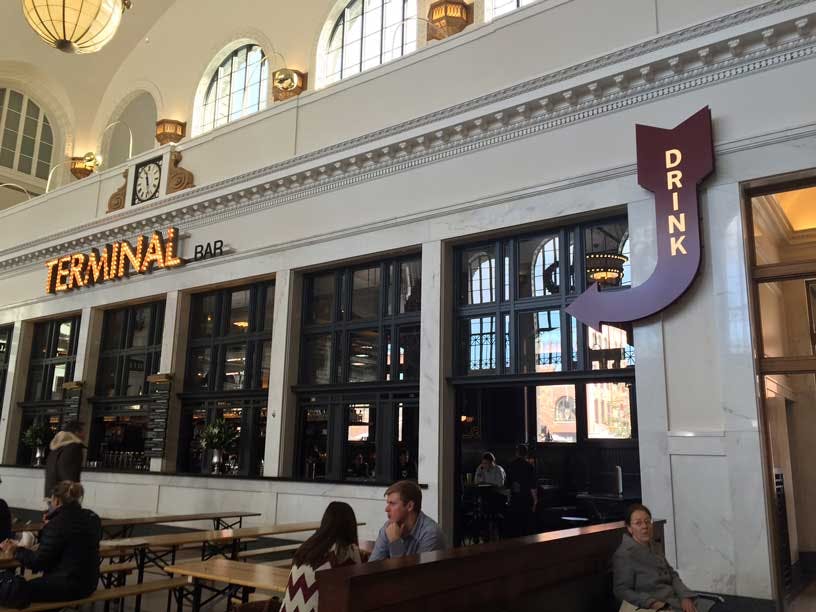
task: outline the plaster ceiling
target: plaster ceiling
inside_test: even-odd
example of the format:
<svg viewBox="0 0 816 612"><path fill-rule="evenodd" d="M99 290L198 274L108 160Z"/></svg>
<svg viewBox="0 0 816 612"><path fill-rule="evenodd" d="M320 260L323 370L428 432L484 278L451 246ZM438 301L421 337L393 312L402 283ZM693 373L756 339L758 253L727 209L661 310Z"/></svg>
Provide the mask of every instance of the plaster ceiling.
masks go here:
<svg viewBox="0 0 816 612"><path fill-rule="evenodd" d="M808 188L774 194L775 198L779 204L794 231L801 231L816 228L816 187Z"/></svg>
<svg viewBox="0 0 816 612"><path fill-rule="evenodd" d="M175 0L134 0L132 9L125 12L119 29L112 41L97 53L82 55L70 55L51 48L39 38L24 19L20 0L4 0L0 5L0 21L3 25L3 35L0 39L0 79L11 74L24 78L26 71L43 75L52 84L60 87L70 101L73 115L77 121L91 123L98 109L98 104L118 68L138 45L150 45L145 36Z"/></svg>

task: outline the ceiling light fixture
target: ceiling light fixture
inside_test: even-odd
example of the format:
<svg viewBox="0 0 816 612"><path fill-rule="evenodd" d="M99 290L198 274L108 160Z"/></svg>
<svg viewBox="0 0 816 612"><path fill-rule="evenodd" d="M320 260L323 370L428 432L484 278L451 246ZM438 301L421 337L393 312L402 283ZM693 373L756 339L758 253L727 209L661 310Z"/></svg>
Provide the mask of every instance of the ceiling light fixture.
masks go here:
<svg viewBox="0 0 816 612"><path fill-rule="evenodd" d="M120 24L123 13L132 6L131 0L22 0L23 13L26 20L35 32L49 45L63 52L81 54L96 52L105 46L114 36Z"/></svg>

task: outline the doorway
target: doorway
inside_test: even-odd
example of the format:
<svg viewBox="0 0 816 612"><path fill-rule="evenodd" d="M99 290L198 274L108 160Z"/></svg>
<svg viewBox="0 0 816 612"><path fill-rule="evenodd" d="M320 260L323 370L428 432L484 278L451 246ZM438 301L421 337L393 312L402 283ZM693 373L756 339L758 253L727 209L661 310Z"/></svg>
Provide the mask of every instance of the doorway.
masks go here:
<svg viewBox="0 0 816 612"><path fill-rule="evenodd" d="M751 240L749 255L751 261L753 318L764 427L766 472L770 484L771 530L773 537L778 599L789 612L816 609L816 465L812 460L812 445L816 435L816 186L798 181L749 191L747 215Z"/></svg>

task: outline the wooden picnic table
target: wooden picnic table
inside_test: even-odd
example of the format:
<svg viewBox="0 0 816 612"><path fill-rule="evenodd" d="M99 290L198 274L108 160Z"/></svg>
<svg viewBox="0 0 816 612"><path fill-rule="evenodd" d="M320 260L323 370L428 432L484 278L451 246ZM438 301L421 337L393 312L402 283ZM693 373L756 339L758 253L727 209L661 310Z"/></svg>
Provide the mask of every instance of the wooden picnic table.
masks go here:
<svg viewBox="0 0 816 612"><path fill-rule="evenodd" d="M223 596L232 596L235 591L240 589L242 593L242 601L247 602L250 591L259 590L281 592L286 590L290 569L260 564L254 564L224 559L211 559L206 561L192 562L166 567L164 571L175 576L186 576L192 585L192 612L199 612L202 605L202 589L206 588L214 593L204 604L211 602L215 598ZM211 581L226 584L226 588L218 589L203 583Z"/></svg>
<svg viewBox="0 0 816 612"><path fill-rule="evenodd" d="M243 518L261 516L259 512L229 511L173 515L160 515L137 517L113 518L105 518L101 519L103 531L108 538L130 538L135 527L140 526L171 523L201 521L208 520L212 521L214 529L242 528ZM28 531L39 532L44 525L41 521L36 523L17 523L12 526L12 530L16 532Z"/></svg>
<svg viewBox="0 0 816 612"><path fill-rule="evenodd" d="M174 565L178 549L184 546L201 544L202 548L202 560L218 555L236 560L242 540L267 536L312 531L319 528L320 522L293 523L233 529L205 531L196 531L132 538L104 540L100 543L100 548L134 550L136 554L138 581L142 583L146 566L150 564L163 568ZM135 612L140 612L141 597L136 598Z"/></svg>

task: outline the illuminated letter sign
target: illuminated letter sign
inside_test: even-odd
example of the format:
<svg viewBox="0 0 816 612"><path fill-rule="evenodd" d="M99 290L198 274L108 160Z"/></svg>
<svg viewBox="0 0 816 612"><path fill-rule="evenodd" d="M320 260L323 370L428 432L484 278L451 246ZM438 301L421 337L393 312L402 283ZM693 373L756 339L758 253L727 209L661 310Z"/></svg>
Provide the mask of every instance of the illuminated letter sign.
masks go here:
<svg viewBox="0 0 816 612"><path fill-rule="evenodd" d="M701 259L701 248L697 186L713 171L714 161L710 109L706 106L671 131L643 125L636 125L638 183L655 194L657 234L657 263L653 273L644 283L627 290L601 292L598 284L593 284L566 309L567 313L598 330L601 323L621 323L639 320L654 314L668 307L688 289L697 274Z"/></svg>
<svg viewBox="0 0 816 612"><path fill-rule="evenodd" d="M77 253L46 262L47 273L46 293L62 293L75 289L97 285L108 281L126 278L133 274L143 274L151 272L154 268L171 268L183 265L185 260L177 256L178 230L172 227L167 229L165 238L160 232L154 232L150 239L140 235L133 244L127 240L105 245L101 250L93 248L89 254Z"/></svg>

